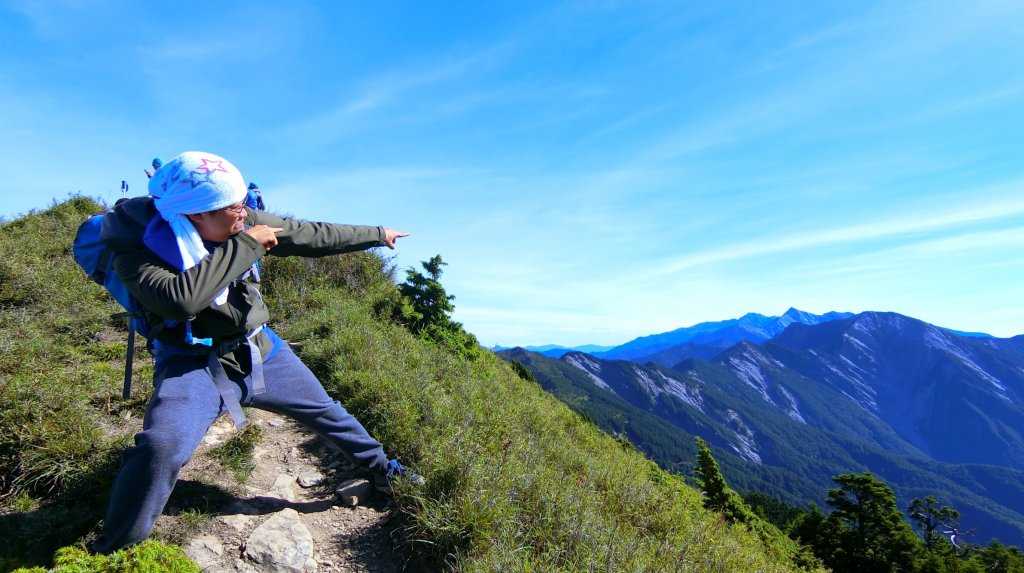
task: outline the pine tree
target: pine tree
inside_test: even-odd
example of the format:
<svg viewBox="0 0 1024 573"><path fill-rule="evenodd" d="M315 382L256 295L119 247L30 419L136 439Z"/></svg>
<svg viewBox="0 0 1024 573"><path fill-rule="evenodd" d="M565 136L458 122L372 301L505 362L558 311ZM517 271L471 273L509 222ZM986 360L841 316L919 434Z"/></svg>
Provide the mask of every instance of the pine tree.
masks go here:
<svg viewBox="0 0 1024 573"><path fill-rule="evenodd" d="M798 517L805 513L802 509L791 505L768 494L754 490L750 490L742 494L743 501L759 517L781 529L785 529Z"/></svg>
<svg viewBox="0 0 1024 573"><path fill-rule="evenodd" d="M800 514L791 522L786 531L787 535L796 540L815 549L815 554L825 555L816 549L824 546L823 539L823 535L826 531L826 523L827 517L814 502L811 502L809 510Z"/></svg>
<svg viewBox="0 0 1024 573"><path fill-rule="evenodd" d="M450 314L454 309L452 302L455 297L447 294L439 282L442 272L441 267L447 265L439 254L421 263L428 276L422 274L411 267L406 270L406 282L399 286L399 291L410 301L411 307L405 309L403 318L410 330L415 333L420 333L432 325L446 327L451 323Z"/></svg>
<svg viewBox="0 0 1024 573"><path fill-rule="evenodd" d="M716 461L713 456L706 442L701 438L697 436L696 441L698 448L697 465L698 481L701 489L704 493L704 507L720 513L725 513L728 503L728 487Z"/></svg>
<svg viewBox="0 0 1024 573"><path fill-rule="evenodd" d="M510 360L509 364L518 376L522 379L530 382L537 383L537 379L529 369L524 364L517 360Z"/></svg>
<svg viewBox="0 0 1024 573"><path fill-rule="evenodd" d="M943 547L947 544L941 533L944 528L957 526L960 513L946 505L938 507L938 502L935 496L929 495L923 499L919 498L913 499L908 507L908 515L916 524L922 535L926 548L931 550L937 547Z"/></svg>
<svg viewBox="0 0 1024 573"><path fill-rule="evenodd" d="M826 564L837 571L854 571L865 573L913 570L914 562L919 545L919 541L908 524L903 521L892 489L869 472L858 474L843 474L832 478L840 487L828 490L827 503L834 508L827 520L827 526L833 533L829 541L833 544L822 556Z"/></svg>
<svg viewBox="0 0 1024 573"><path fill-rule="evenodd" d="M406 325L409 330L430 342L446 348L466 358L474 359L482 354L476 337L465 331L462 324L451 319L451 314L455 308L452 302L455 297L446 293L440 282L442 267L447 265L438 254L421 263L426 275L411 267L406 270L407 280L398 287L404 301L393 310L393 315L396 320Z"/></svg>
<svg viewBox="0 0 1024 573"><path fill-rule="evenodd" d="M722 514L728 521L733 522L752 524L756 522L760 525L760 520L757 516L743 500L741 496L729 487L719 468L717 463L705 441L697 436L696 441L698 448L697 464L698 482L705 496L703 503L704 507Z"/></svg>

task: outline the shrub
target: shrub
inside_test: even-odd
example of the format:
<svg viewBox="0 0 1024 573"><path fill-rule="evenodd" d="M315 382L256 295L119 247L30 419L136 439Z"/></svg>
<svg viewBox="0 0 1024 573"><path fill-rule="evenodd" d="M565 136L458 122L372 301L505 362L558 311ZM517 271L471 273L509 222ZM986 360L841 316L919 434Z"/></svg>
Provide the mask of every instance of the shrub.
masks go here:
<svg viewBox="0 0 1024 573"><path fill-rule="evenodd" d="M91 554L81 547L71 546L60 549L54 556L54 567L48 573L143 573L147 572L176 573L199 573L202 569L189 559L180 548L163 544L156 541L149 540L135 546L114 553L108 556ZM19 569L14 573L47 573L47 569L40 567L36 567L29 569Z"/></svg>

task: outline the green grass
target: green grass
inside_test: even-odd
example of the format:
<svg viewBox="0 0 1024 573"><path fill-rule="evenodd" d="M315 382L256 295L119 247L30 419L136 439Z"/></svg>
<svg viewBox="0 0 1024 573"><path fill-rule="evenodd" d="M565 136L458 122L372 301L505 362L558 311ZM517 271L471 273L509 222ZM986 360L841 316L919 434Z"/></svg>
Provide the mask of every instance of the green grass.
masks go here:
<svg viewBox="0 0 1024 573"><path fill-rule="evenodd" d="M254 450L262 438L262 428L254 424L248 424L242 431L234 433L226 442L209 450L208 455L213 458L219 460L228 470L232 472L239 483L244 483L250 476L255 469Z"/></svg>
<svg viewBox="0 0 1024 573"><path fill-rule="evenodd" d="M75 541L92 530L103 513L118 454L131 438L119 415L130 411L141 414L149 384L138 384L136 400L125 402L120 399L126 336L124 325L109 318L120 309L101 288L88 280L70 257L72 237L80 221L100 208L94 201L76 198L0 226L0 268L0 539L0 558L15 557L32 562L45 562L56 548ZM140 360L135 373L137 381L151 378L151 366Z"/></svg>
<svg viewBox="0 0 1024 573"><path fill-rule="evenodd" d="M319 259L267 259L264 264L265 293L272 308L273 327L289 340L302 343L301 356L327 387L394 455L428 479L424 489L396 488L404 538L427 570L496 571L791 571L794 549L782 539L769 541L702 508L699 493L604 433L488 353L473 362L426 343L385 318L399 297L388 262L371 253ZM144 409L150 371L147 360L137 360L136 396L127 403L119 398L123 349L116 336L96 336L119 326L107 317L118 309L97 286L89 283L70 258L71 239L79 221L99 207L85 198L76 198L0 226L0 321L0 405L0 475L11 477L0 484L0 536L18 536L33 519L52 524L44 509L72 507L66 496L91 500L64 531L47 536L40 527L37 540L0 549L0 556L45 564L54 549L95 531L113 474L115 457L129 435L117 432L121 412Z"/></svg>

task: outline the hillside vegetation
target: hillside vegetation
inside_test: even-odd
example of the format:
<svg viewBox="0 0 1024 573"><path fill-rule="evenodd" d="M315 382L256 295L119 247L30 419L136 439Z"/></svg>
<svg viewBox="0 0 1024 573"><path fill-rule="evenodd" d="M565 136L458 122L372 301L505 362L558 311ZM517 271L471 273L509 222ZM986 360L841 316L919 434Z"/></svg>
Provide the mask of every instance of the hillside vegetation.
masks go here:
<svg viewBox="0 0 1024 573"><path fill-rule="evenodd" d="M767 527L756 533L704 509L698 492L595 427L490 353L470 353L426 341L390 319L404 303L388 262L371 253L319 259L265 259L265 290L277 330L290 341L301 343L301 356L328 388L395 455L428 479L425 488L396 490L405 543L418 555L424 570L497 571L792 571L796 545ZM120 309L74 265L69 251L78 223L102 207L88 198L77 197L0 225L0 461L0 571L17 564L49 564L54 550L96 535L120 451L132 438L124 418L141 416L148 398L151 366L147 357L137 358L133 397L120 399L125 348L124 322L109 318Z"/></svg>

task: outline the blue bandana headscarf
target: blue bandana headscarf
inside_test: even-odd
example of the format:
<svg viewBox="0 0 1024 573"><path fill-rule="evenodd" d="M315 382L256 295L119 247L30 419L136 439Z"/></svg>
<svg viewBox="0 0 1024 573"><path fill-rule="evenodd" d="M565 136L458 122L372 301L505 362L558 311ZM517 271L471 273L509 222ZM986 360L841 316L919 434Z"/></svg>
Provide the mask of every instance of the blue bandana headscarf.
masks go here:
<svg viewBox="0 0 1024 573"><path fill-rule="evenodd" d="M241 202L248 196L243 176L230 162L213 154L201 152L185 152L163 165L149 181L149 192L155 199L155 207L173 230L182 261L182 269L186 270L194 266L209 254L193 224L186 216L221 209ZM227 288L214 300L215 304L223 304L227 298Z"/></svg>

